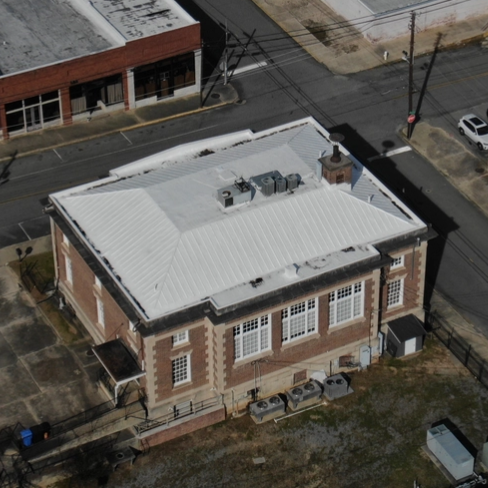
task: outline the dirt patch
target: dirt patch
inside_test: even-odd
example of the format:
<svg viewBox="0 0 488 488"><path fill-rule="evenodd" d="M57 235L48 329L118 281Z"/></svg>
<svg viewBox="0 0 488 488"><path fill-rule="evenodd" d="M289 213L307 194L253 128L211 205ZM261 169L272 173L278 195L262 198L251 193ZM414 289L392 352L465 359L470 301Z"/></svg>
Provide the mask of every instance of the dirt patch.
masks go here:
<svg viewBox="0 0 488 488"><path fill-rule="evenodd" d="M106 487L129 488L148 488L164 486L188 488L223 486L228 487L266 487L270 486L312 488L362 487L411 488L415 479L423 486L442 488L449 484L430 459L421 454L426 440L426 431L435 422L445 418L454 423L477 449L481 449L488 432L488 393L436 339L428 339L423 352L406 360L386 359L362 372L351 373L353 394L277 422L271 421L257 426L248 416L229 420L153 448L148 455L139 457L133 466L122 466L114 473L110 472ZM96 481L84 478L81 485L71 484L71 486L97 487ZM256 464L255 458L264 458L264 463Z"/></svg>

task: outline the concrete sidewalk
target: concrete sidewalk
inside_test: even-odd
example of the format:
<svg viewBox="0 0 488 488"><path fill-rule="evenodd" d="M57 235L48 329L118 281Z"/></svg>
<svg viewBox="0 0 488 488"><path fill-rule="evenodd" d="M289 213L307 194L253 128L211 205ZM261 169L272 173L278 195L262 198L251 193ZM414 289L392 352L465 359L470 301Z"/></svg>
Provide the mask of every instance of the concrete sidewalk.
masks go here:
<svg viewBox="0 0 488 488"><path fill-rule="evenodd" d="M364 38L360 32L346 23L345 19L337 14L320 0L252 0L261 9L313 57L335 74L349 74L363 71L402 60L402 50L409 50L410 36L401 37L394 40L372 44ZM442 26L415 34L415 57L432 52L440 34L439 48L444 49L483 39L488 36L488 11L486 15L472 18L462 22ZM387 61L383 57L386 50L389 54ZM317 31L316 37L310 32Z"/></svg>
<svg viewBox="0 0 488 488"><path fill-rule="evenodd" d="M201 95L197 94L127 111L123 111L103 114L92 118L88 121L81 121L69 126L54 127L14 137L5 141L0 141L0 163L31 154L105 136L110 134L158 123L165 120L184 116L220 107L238 101L238 95L231 84L215 83L215 77L213 82L209 82Z"/></svg>

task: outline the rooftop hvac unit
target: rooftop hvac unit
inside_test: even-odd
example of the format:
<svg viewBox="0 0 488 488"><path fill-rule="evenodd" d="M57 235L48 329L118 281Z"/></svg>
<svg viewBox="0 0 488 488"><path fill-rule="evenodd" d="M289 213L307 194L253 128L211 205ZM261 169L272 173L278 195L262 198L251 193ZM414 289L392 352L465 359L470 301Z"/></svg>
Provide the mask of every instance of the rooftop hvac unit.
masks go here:
<svg viewBox="0 0 488 488"><path fill-rule="evenodd" d="M286 179L280 176L275 179L276 187L276 193L281 193L286 192L287 187L287 183Z"/></svg>
<svg viewBox="0 0 488 488"><path fill-rule="evenodd" d="M353 392L353 389L349 385L349 381L344 374L340 374L342 373L328 377L324 382L324 393L327 399L332 400L336 399L349 394Z"/></svg>
<svg viewBox="0 0 488 488"><path fill-rule="evenodd" d="M246 181L241 178L236 180L234 184L217 190L217 201L225 208L227 208L237 204L245 203L251 201L252 194L250 186Z"/></svg>
<svg viewBox="0 0 488 488"><path fill-rule="evenodd" d="M272 195L275 191L275 182L273 178L269 176L262 179L262 190L263 195L267 197Z"/></svg>
<svg viewBox="0 0 488 488"><path fill-rule="evenodd" d="M295 190L298 186L298 178L297 174L290 174L286 176L287 185L289 190L291 191Z"/></svg>
<svg viewBox="0 0 488 488"><path fill-rule="evenodd" d="M282 399L277 395L252 403L249 408L250 408L251 416L256 423L260 423L264 421L270 420L279 416L285 412L286 405Z"/></svg>
<svg viewBox="0 0 488 488"><path fill-rule="evenodd" d="M315 380L311 380L311 381L303 385L295 387L287 391L287 397L289 401L288 403L291 409L294 410L308 406L318 402L322 393L322 389L319 383Z"/></svg>

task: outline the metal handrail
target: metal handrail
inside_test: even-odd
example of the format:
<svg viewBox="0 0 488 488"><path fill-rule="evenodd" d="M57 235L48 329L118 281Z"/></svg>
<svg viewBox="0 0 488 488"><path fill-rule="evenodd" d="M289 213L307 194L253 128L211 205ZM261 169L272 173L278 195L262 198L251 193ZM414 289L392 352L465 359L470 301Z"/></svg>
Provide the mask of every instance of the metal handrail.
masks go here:
<svg viewBox="0 0 488 488"><path fill-rule="evenodd" d="M178 420L195 415L202 411L220 404L222 404L222 397L216 397L198 402L192 403L187 407L176 412L174 410L172 413L153 419L148 419L134 427L138 435L161 426L166 425L168 426L172 423Z"/></svg>

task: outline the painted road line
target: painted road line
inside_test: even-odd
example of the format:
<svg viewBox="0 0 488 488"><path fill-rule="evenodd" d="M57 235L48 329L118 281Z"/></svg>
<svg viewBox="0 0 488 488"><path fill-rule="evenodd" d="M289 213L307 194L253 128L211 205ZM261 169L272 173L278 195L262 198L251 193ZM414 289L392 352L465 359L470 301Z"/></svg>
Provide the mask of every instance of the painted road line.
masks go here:
<svg viewBox="0 0 488 488"><path fill-rule="evenodd" d="M399 148L386 152L380 154L367 159L368 162L370 162L381 159L390 157L399 154L406 152L408 152L412 150L411 146L404 146Z"/></svg>
<svg viewBox="0 0 488 488"><path fill-rule="evenodd" d="M237 68L230 72L231 75L235 75L249 71L256 69L262 68L268 65L266 61L262 61L256 63L241 67L242 68Z"/></svg>

